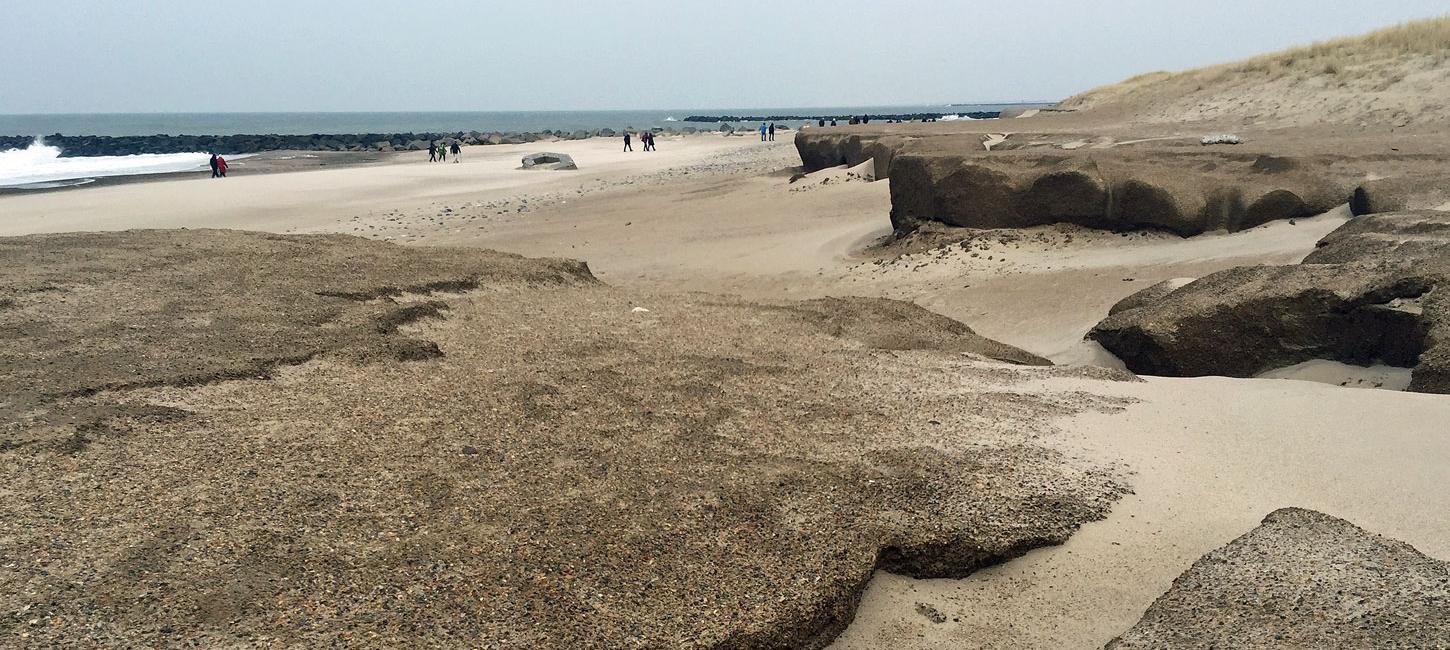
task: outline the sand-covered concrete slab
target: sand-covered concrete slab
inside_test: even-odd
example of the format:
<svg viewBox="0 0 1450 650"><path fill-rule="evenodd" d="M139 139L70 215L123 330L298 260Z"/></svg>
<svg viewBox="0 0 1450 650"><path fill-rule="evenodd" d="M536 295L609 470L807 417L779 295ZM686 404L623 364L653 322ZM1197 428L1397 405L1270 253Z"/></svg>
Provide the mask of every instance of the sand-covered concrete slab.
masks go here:
<svg viewBox="0 0 1450 650"><path fill-rule="evenodd" d="M6 239L10 250L30 250L28 278L66 289L30 294L0 317L57 326L42 349L26 339L5 339L8 358L26 360L4 379L36 396L28 411L7 410L6 435L33 441L0 452L0 480L7 488L0 518L0 633L7 645L460 644L488 647L634 647L800 648L822 646L847 624L868 577L877 566L917 576L957 576L1066 538L1082 523L1104 516L1124 487L1110 466L1076 461L1040 443L1062 415L1121 408L1124 401L1079 393L1037 397L1012 388L1031 377L1100 374L981 361L971 331L910 305L846 300L783 307L701 294L633 292L592 283L577 264L445 249L409 249L344 237L286 237L226 231ZM165 418L114 414L85 432L85 445L48 444L35 428L71 426L33 417L102 407L164 410ZM255 367L258 344L318 353L302 365L269 365L259 379L217 372L197 376L178 343L208 368ZM388 349L389 336L419 342L438 352L423 358L353 352ZM90 286L126 309L72 308ZM83 369L143 368L145 381L121 382ZM388 318L421 305L430 311L426 320ZM62 359L107 352L73 371ZM209 322L247 324L188 329L204 310ZM154 336L131 335L131 324L157 330Z"/></svg>
<svg viewBox="0 0 1450 650"><path fill-rule="evenodd" d="M1410 545L1373 534L1343 520L1311 510L1288 508L1269 514L1259 527L1194 563L1130 630L1105 646L1111 650L1178 648L1186 649L1333 648L1437 648L1450 646L1450 564L1425 556Z"/></svg>
<svg viewBox="0 0 1450 650"><path fill-rule="evenodd" d="M40 442L76 444L108 411L98 407L70 414L68 398L150 385L181 385L266 376L275 368L329 355L359 360L429 358L440 355L435 345L397 332L403 324L440 315L446 305L432 301L401 305L393 299L402 294L473 290L501 284L571 284L595 282L584 264L563 260L532 260L493 251L454 249L416 250L348 236L294 236L212 230L174 230L44 235L0 239L0 368L0 415L5 421L0 448Z"/></svg>

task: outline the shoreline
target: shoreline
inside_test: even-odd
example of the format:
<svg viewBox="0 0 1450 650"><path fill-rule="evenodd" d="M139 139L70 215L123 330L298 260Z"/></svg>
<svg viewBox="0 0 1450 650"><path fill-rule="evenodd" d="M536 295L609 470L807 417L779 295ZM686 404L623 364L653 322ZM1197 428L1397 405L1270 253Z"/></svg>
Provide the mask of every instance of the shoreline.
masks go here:
<svg viewBox="0 0 1450 650"><path fill-rule="evenodd" d="M731 171L768 150L751 137L660 137L658 152L623 153L614 139L595 139L534 145L504 145L465 148L460 163L429 164L424 152L315 154L319 158L249 159L222 183L191 182L207 180L206 171L115 177L81 186L89 191L22 190L0 192L0 207L8 217L0 223L0 234L155 228L236 228L285 232L315 232L319 230L405 239L398 220L437 220L445 208L452 208L449 219L478 215L480 220L469 227L499 222L501 209L514 216L525 202L529 211L539 209L545 200L571 203L581 196L616 187L633 188L655 184L655 180L690 179ZM519 158L542 149L570 154L581 168L569 171L521 171ZM795 157L789 141L776 141L770 155ZM484 221L484 204L497 204Z"/></svg>
<svg viewBox="0 0 1450 650"><path fill-rule="evenodd" d="M482 132L478 131L382 133L345 133L294 135L264 134L200 135L171 135L167 134L119 136L82 135L0 136L0 151L26 148L38 142L61 149L61 158L181 153L214 152L226 155L262 153L272 151L365 152L422 151L431 143L441 142L449 144L456 141L463 145L524 144L541 141L580 140L595 137L613 137L626 132L603 128L591 130L520 132ZM692 126L677 130L672 127L651 129L663 134L694 133L701 130ZM641 130L627 127L628 133Z"/></svg>
<svg viewBox="0 0 1450 650"><path fill-rule="evenodd" d="M229 162L231 175L273 174L376 165L396 164L402 156L415 153L422 154L425 150L377 151L343 151L288 149L246 154L244 158ZM189 179L195 176L209 174L209 169L200 169L153 173L118 174L107 176L88 176L40 181L31 184L52 183L70 183L48 187L25 187L18 185L0 185L0 197L15 196L27 196L82 189ZM545 145L581 142L613 136L593 136L579 140L567 139L542 140L526 143L512 143L463 145L466 158L469 150L513 145L540 144L539 150L546 149ZM717 131L695 131L690 133L676 132L666 137L682 138L707 136L729 137Z"/></svg>
<svg viewBox="0 0 1450 650"><path fill-rule="evenodd" d="M395 155L378 152L323 152L282 150L255 154L229 163L230 171L244 171L245 175L285 173L330 168L352 167L388 163ZM47 187L0 186L0 197L15 196L27 196L82 189L189 179L210 173L208 168L169 172L125 174L39 181L35 183L72 183Z"/></svg>

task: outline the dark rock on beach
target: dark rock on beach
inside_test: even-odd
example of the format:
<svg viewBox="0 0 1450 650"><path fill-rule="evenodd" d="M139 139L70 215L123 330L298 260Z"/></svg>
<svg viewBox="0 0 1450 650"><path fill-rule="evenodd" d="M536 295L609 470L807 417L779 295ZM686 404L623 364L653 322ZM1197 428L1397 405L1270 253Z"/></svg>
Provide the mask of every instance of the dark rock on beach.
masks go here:
<svg viewBox="0 0 1450 650"><path fill-rule="evenodd" d="M1352 219L1319 242L1319 248L1298 265L1238 267L1206 276L1157 299L1113 313L1088 334L1138 373L1175 376L1218 375L1244 377L1318 358L1358 365L1384 364L1414 368L1410 391L1450 394L1450 212L1422 211L1374 215Z"/></svg>

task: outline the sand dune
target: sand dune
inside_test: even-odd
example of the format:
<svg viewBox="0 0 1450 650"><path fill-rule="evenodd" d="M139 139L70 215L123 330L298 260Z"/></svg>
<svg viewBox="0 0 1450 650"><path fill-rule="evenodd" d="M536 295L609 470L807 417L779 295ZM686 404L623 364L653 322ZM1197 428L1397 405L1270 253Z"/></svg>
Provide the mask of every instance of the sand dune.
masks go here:
<svg viewBox="0 0 1450 650"><path fill-rule="evenodd" d="M1115 85L1091 90L1061 102L1060 108L1113 114L1119 121L1148 123L1218 121L1233 124L1266 124L1280 126L1335 124L1378 127L1443 124L1450 119L1450 107L1437 99L1450 85L1450 66L1446 65L1450 42L1450 17L1408 23L1367 35L1334 40L1241 61L1179 73L1159 72L1142 75Z"/></svg>

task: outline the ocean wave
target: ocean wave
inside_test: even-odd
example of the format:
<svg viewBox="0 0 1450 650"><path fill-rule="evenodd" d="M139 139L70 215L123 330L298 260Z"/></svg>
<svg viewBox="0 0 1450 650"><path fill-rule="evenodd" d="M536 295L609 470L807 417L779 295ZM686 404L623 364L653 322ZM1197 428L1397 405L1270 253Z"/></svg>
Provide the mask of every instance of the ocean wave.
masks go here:
<svg viewBox="0 0 1450 650"><path fill-rule="evenodd" d="M61 157L61 149L44 144L43 139L38 139L27 148L0 151L0 187L57 187L52 183L115 176L170 173L207 169L209 153L143 154L123 156Z"/></svg>

